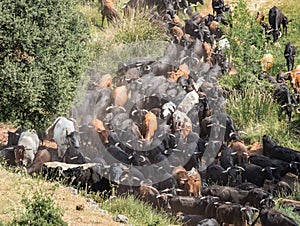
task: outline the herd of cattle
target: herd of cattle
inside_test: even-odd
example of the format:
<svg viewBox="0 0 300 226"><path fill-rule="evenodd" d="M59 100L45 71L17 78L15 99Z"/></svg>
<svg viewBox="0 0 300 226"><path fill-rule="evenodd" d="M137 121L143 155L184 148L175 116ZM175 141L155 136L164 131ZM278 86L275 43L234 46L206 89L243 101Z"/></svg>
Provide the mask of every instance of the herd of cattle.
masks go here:
<svg viewBox="0 0 300 226"><path fill-rule="evenodd" d="M259 219L262 225L298 225L293 219L274 209L275 203L273 198L298 192L298 176L300 168L300 152L280 145L267 135L262 137L262 150L250 151L242 140L243 131L237 129L231 116L222 112L228 92L217 85L218 79L233 68L225 50L230 47L228 40L223 38L219 23L228 24L223 13L231 13L230 7L225 5L222 0L212 0L214 15L201 16L198 12L193 12L191 4L198 1L145 1L131 0L125 6L136 10L143 6L157 6L158 13L153 20L160 20L168 29L173 41L166 45L165 53L159 58L143 57L135 58L119 64L115 75L94 73L88 85L84 99L71 110L71 118L59 117L42 133L37 134L34 130L19 129L14 132L8 132L8 142L1 152L1 156L10 166L23 166L29 174L40 173L49 179L62 179L67 183L94 192L105 192L118 196L132 194L150 204L154 207L180 217L186 225L217 225L221 224L252 225ZM276 81L275 97L282 108L286 108L290 120L293 109L298 100L289 90L284 81L288 78L278 76ZM289 21L278 8L271 8L269 18L275 42L279 37L281 23L285 31ZM299 93L300 78L293 80L300 66L293 70L295 50L290 43L284 52L293 88ZM176 13L181 8L191 16L183 25ZM281 200L283 205L292 206L295 212L300 212L300 203L288 200ZM57 145L56 149L43 146L44 140L53 140ZM109 20L113 20L105 7L109 2L105 0L103 12ZM263 67L264 73L268 73L268 67ZM260 19L264 27L269 27ZM256 212L256 220L252 222Z"/></svg>

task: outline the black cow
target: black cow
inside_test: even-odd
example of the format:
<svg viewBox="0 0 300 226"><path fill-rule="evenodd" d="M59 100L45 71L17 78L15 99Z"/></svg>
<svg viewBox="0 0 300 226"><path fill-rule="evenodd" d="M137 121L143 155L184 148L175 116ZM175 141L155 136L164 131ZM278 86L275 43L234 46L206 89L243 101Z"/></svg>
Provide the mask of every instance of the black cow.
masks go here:
<svg viewBox="0 0 300 226"><path fill-rule="evenodd" d="M208 167L207 166L206 179L210 184L210 182L217 183L221 185L228 185L233 186L236 184L236 180L237 174L238 169L234 167L229 167L226 169L219 165L218 165L213 164Z"/></svg>
<svg viewBox="0 0 300 226"><path fill-rule="evenodd" d="M201 193L203 196L207 196L207 195L219 197L221 201L226 202L230 202L239 203L243 205L248 201L248 195L249 191L241 190L234 187L222 186L216 185L212 185L214 186L210 186L203 188L202 189Z"/></svg>
<svg viewBox="0 0 300 226"><path fill-rule="evenodd" d="M281 26L282 24L283 28L284 33L287 33L287 29L288 23L292 20L288 20L288 18L284 15L280 9L275 6L269 10L269 23L271 26L273 30L273 38L274 42L276 42L282 34L280 30L281 30Z"/></svg>
<svg viewBox="0 0 300 226"><path fill-rule="evenodd" d="M282 160L276 159L271 159L272 165L275 169L273 172L274 177L279 180L280 180L288 173L292 173L298 176L299 172L298 170L298 166L297 162L291 161L292 162L287 162Z"/></svg>
<svg viewBox="0 0 300 226"><path fill-rule="evenodd" d="M296 52L294 45L292 43L288 42L285 47L284 54L284 56L286 60L286 64L288 71L289 71L293 70L294 66L294 60Z"/></svg>
<svg viewBox="0 0 300 226"><path fill-rule="evenodd" d="M271 180L275 179L274 178L270 167L266 167L264 168L257 165L251 164L245 164L244 169L245 167L245 171L242 171L242 180L250 182L260 187L262 187L266 179Z"/></svg>
<svg viewBox="0 0 300 226"><path fill-rule="evenodd" d="M279 120L281 120L281 114L284 109L288 117L288 120L291 121L292 116L293 108L297 106L297 102L294 96L291 94L289 89L286 84L281 84L276 87L275 88L273 96L276 101L280 106L278 113Z"/></svg>
<svg viewBox="0 0 300 226"><path fill-rule="evenodd" d="M213 14L214 16L216 11L216 15L222 14L225 10L225 7L224 0L212 0L212 4Z"/></svg>
<svg viewBox="0 0 300 226"><path fill-rule="evenodd" d="M72 147L68 147L63 157L63 162L70 164L83 164L88 162L87 160L82 154L79 149L79 148Z"/></svg>
<svg viewBox="0 0 300 226"><path fill-rule="evenodd" d="M270 226L268 225L277 226L284 226L282 225L291 226L295 226L299 225L295 222L295 220L288 216L284 214L277 210L273 209L262 209L259 214L262 226Z"/></svg>

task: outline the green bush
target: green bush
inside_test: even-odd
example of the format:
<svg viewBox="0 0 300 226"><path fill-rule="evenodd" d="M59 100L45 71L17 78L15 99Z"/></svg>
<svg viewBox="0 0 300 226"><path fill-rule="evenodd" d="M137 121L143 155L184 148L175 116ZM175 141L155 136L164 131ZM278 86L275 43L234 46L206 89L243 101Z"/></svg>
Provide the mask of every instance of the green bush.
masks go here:
<svg viewBox="0 0 300 226"><path fill-rule="evenodd" d="M54 115L65 114L73 101L74 91L89 61L89 52L87 46L88 30L84 25L84 21L82 15L75 11L75 5L74 1L52 0L19 0L21 1L1 0L0 5L1 9L0 22L0 83L1 87L0 94L0 120L14 122L14 124L37 128L41 127L53 119Z"/></svg>
<svg viewBox="0 0 300 226"><path fill-rule="evenodd" d="M63 226L68 224L62 220L62 211L56 206L51 198L51 195L41 190L39 190L33 195L32 199L27 197L23 198L22 202L25 206L25 211L21 215L14 218L10 225L17 226L25 225L38 226L42 226L40 225L46 226L59 225Z"/></svg>
<svg viewBox="0 0 300 226"><path fill-rule="evenodd" d="M230 50L230 54L234 63L238 73L233 77L229 75L222 78L220 82L222 85L228 88L243 89L247 87L252 84L256 77L253 72L259 70L259 65L255 61L261 58L263 54L264 44L265 40L261 31L260 25L255 22L255 17L252 16L247 6L247 1L243 0L238 1L234 1L233 16L229 18L233 28L226 26L222 26L222 27L226 34L226 36L229 40L231 48Z"/></svg>

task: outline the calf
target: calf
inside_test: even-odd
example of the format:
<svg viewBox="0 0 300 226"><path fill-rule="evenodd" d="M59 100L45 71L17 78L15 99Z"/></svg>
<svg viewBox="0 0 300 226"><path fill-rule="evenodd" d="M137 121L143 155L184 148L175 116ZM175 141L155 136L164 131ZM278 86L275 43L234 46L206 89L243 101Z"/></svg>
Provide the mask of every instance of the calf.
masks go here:
<svg viewBox="0 0 300 226"><path fill-rule="evenodd" d="M15 159L17 165L21 163L22 161L22 165L27 166L31 165L37 152L39 145L39 139L35 131L31 131L27 130L23 132L22 132L19 139L18 144L18 145L14 147Z"/></svg>
<svg viewBox="0 0 300 226"><path fill-rule="evenodd" d="M296 52L294 45L292 43L288 42L285 47L284 54L284 56L286 60L286 64L288 71L289 71L293 70L294 66L294 60Z"/></svg>
<svg viewBox="0 0 300 226"><path fill-rule="evenodd" d="M37 173L37 174L41 173L43 164L46 162L48 162L52 161L52 157L50 152L46 149L43 149L38 151L34 159L32 164L26 168L28 174L30 174Z"/></svg>

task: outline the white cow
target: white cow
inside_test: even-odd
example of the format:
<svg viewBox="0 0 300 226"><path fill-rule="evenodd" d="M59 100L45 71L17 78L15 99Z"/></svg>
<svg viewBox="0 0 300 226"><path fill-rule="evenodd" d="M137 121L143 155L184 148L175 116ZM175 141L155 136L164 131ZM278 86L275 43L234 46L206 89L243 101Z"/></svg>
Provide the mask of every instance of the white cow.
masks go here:
<svg viewBox="0 0 300 226"><path fill-rule="evenodd" d="M34 130L27 130L23 132L22 132L18 141L18 145L14 147L14 150L16 159L16 163L23 162L24 167L25 166L29 166L33 161L36 153L37 153L39 145L39 140L38 136Z"/></svg>
<svg viewBox="0 0 300 226"><path fill-rule="evenodd" d="M70 118L66 118L60 115L46 131L46 139L50 140L52 139L56 142L58 149L58 156L61 160L62 159L65 153L67 148L70 146L72 146L76 148L79 148L79 143L76 132L76 122L74 119Z"/></svg>

